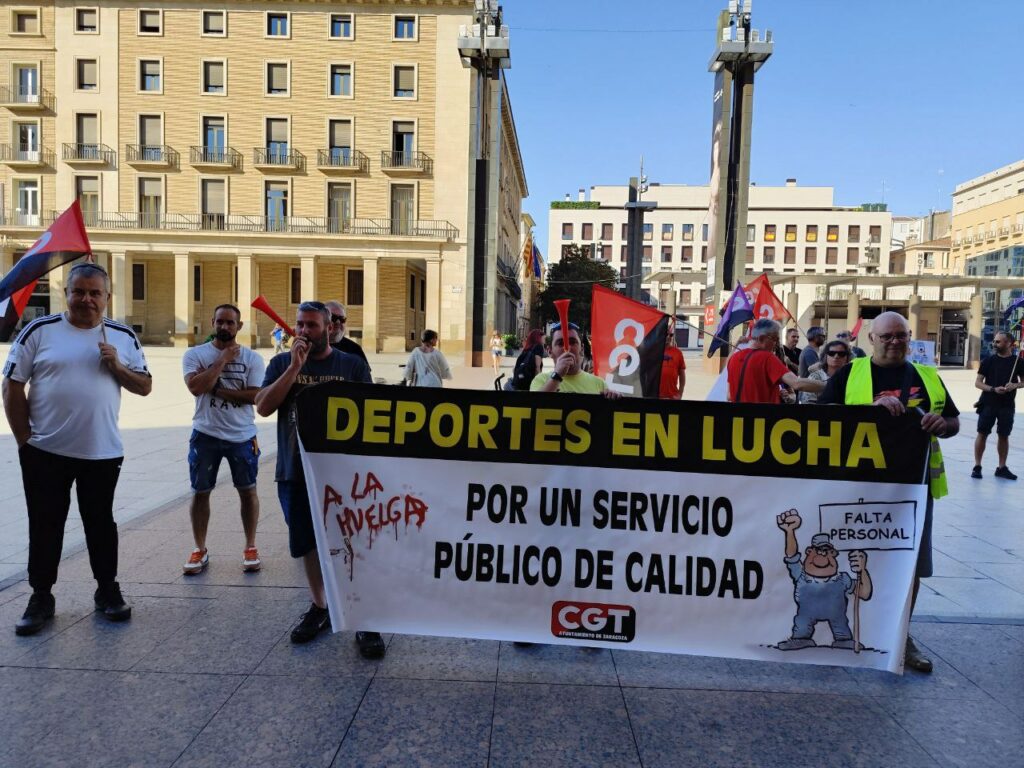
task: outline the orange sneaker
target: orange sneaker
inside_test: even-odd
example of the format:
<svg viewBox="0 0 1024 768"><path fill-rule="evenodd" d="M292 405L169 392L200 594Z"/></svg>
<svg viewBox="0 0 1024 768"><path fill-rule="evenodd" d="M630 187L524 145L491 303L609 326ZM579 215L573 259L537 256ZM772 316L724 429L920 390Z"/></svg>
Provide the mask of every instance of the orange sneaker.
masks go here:
<svg viewBox="0 0 1024 768"><path fill-rule="evenodd" d="M244 550L243 557L243 572L255 572L261 570L261 561L256 547L249 547Z"/></svg>
<svg viewBox="0 0 1024 768"><path fill-rule="evenodd" d="M182 568L185 575L195 575L201 573L207 566L209 561L208 550L204 548L201 550L196 547L191 553L187 561Z"/></svg>

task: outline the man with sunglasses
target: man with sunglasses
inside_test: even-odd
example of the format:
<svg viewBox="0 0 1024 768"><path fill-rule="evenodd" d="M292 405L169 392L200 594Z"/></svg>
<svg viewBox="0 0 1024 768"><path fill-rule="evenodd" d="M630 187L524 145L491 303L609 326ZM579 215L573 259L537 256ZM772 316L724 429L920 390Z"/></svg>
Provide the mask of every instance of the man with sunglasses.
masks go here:
<svg viewBox="0 0 1024 768"><path fill-rule="evenodd" d="M368 360L361 346L346 336L347 310L344 304L333 300L324 303L330 314L330 343L332 347L344 353L357 355L369 366Z"/></svg>
<svg viewBox="0 0 1024 768"><path fill-rule="evenodd" d="M931 436L931 450L929 460L929 491L912 596L911 613L916 602L921 579L933 575L931 535L934 500L948 493L941 451L937 438L950 438L959 432L959 413L937 371L933 367L911 363L907 359L910 336L908 321L897 312L884 312L873 321L869 338L873 345L873 355L869 358L856 359L832 376L818 400L819 404L873 405L885 408L891 415L898 416L916 409L923 413L919 427ZM932 671L932 661L923 654L909 634L905 651L905 663L912 668L925 673Z"/></svg>
<svg viewBox="0 0 1024 768"><path fill-rule="evenodd" d="M368 365L358 357L340 352L329 345L330 313L324 303L308 300L299 305L294 329L296 334L290 351L275 356L268 365L262 387L255 397L256 410L261 416L278 415L277 428L278 449L276 471L279 498L289 531L289 549L293 558L302 559L312 599L311 605L291 634L291 642L298 644L310 642L322 631L330 628L323 578L318 556L312 518L298 443L296 397L305 387L328 381L350 381L371 383ZM381 658L385 651L384 642L378 632L356 632L356 639L360 652L365 658Z"/></svg>
<svg viewBox="0 0 1024 768"><path fill-rule="evenodd" d="M842 330L836 334L836 338L845 342L850 345L852 356L853 359L867 357L866 352L861 348L854 344L855 341L850 330Z"/></svg>
<svg viewBox="0 0 1024 768"><path fill-rule="evenodd" d="M1008 480L1017 480L1017 476L1008 469L1007 464L1009 445L1008 439L1013 427L1015 404L1015 391L1021 387L1021 379L1024 367L1017 365L1017 358L1013 353L1014 339L1006 331L998 331L992 342L995 354L988 357L980 364L975 386L983 392L979 401L977 433L974 450L975 464L971 477L978 479L982 478L981 464L988 437L995 425L997 432L998 467L993 474L997 477Z"/></svg>

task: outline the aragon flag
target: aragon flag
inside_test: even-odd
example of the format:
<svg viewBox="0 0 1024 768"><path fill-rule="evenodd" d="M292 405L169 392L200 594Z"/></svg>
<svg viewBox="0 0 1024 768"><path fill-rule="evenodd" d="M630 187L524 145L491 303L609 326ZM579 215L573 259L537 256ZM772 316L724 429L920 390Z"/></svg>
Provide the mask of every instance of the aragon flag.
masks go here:
<svg viewBox="0 0 1024 768"><path fill-rule="evenodd" d="M628 298L612 290L599 285L593 285L591 306L591 342L595 375L604 378L609 388L625 395L655 398L659 397L661 374L670 317L656 309Z"/></svg>
<svg viewBox="0 0 1024 768"><path fill-rule="evenodd" d="M91 248L85 228L79 203L77 199L66 211L62 213L4 277L0 283L0 341L5 342L9 340L39 278L59 266L91 253Z"/></svg>

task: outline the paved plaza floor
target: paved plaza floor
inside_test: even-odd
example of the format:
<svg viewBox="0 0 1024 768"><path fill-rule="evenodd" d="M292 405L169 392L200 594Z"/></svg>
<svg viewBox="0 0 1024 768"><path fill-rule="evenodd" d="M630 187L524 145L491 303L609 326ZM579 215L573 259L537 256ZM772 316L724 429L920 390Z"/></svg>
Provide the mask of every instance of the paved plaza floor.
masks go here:
<svg viewBox="0 0 1024 768"><path fill-rule="evenodd" d="M92 611L93 584L76 514L72 512L56 593L57 617L41 634L25 638L12 631L30 592L24 577L26 522L17 461L9 431L0 436L0 688L0 768L43 766L795 766L1013 766L1024 753L1024 484L994 479L995 446L990 444L983 481L969 479L974 426L971 372L942 372L959 406L968 410L961 435L944 443L952 494L936 506L935 542L936 576L925 582L911 631L936 661L932 676L657 654L393 635L383 662L361 660L349 632L323 637L308 646L292 646L287 632L309 603L300 567L287 554L287 536L272 481L273 421L260 422L264 455L259 486L262 516L257 539L265 567L258 575L241 573L242 537L236 493L225 483L213 492L209 569L197 577L183 577L180 566L191 548L185 455L192 401L180 380L180 351L147 348L156 383L151 398L125 396L122 416L127 456L116 503L121 536L119 575L134 618L123 626L106 623ZM492 371L457 367L455 385L490 387ZM690 356L688 395L701 400L711 381ZM373 359L375 375L397 381L401 355ZM1009 466L1024 471L1024 450L1014 448Z"/></svg>

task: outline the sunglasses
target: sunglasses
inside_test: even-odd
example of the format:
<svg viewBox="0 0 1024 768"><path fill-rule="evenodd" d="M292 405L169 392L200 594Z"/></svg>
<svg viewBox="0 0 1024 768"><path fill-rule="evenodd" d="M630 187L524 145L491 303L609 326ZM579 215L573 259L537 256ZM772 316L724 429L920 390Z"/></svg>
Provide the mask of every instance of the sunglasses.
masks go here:
<svg viewBox="0 0 1024 768"><path fill-rule="evenodd" d="M848 352L841 350L831 350L826 353L826 355L832 357L844 356L842 357L848 356Z"/></svg>
<svg viewBox="0 0 1024 768"><path fill-rule="evenodd" d="M334 323L343 323L347 322L347 318L344 316L333 314L331 316L331 321Z"/></svg>

